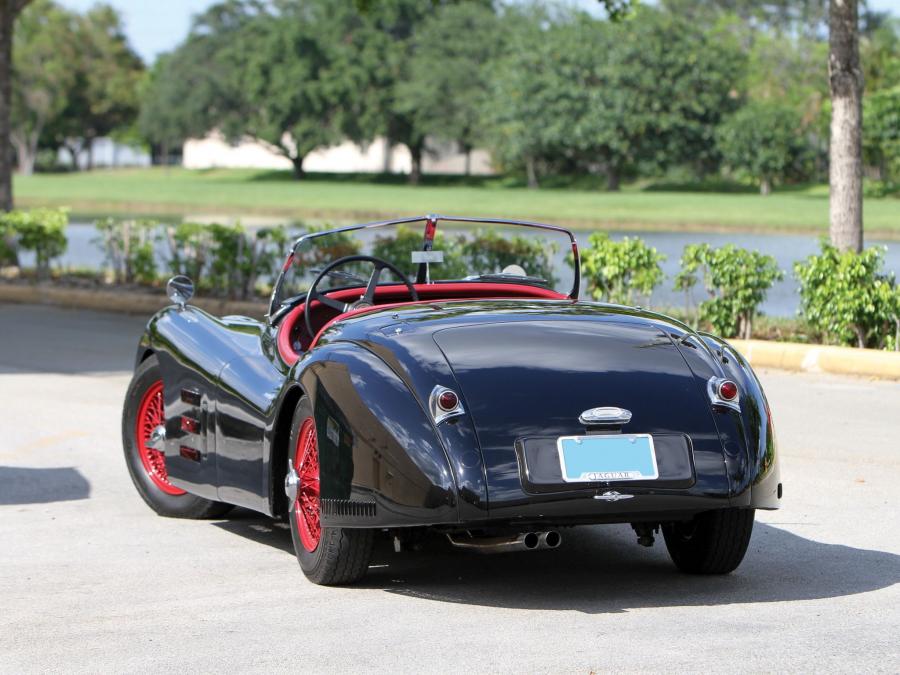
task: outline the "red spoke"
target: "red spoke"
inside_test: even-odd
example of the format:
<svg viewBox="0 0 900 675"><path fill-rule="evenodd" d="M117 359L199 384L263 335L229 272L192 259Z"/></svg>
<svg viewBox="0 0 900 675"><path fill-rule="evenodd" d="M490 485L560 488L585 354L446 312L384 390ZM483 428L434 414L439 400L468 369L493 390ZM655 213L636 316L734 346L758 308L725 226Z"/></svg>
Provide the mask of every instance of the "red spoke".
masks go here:
<svg viewBox="0 0 900 675"><path fill-rule="evenodd" d="M138 408L138 412L135 425L136 441L141 462L148 476L157 487L164 492L171 495L178 495L185 494L183 490L175 487L169 481L163 452L147 446L147 442L155 429L165 423L162 381L156 381L145 391Z"/></svg>
<svg viewBox="0 0 900 675"><path fill-rule="evenodd" d="M301 541L305 549L311 552L316 550L321 536L319 493L320 495L319 470L319 462L315 424L311 417L303 421L298 437L293 464L299 480L297 499L294 506L296 522Z"/></svg>

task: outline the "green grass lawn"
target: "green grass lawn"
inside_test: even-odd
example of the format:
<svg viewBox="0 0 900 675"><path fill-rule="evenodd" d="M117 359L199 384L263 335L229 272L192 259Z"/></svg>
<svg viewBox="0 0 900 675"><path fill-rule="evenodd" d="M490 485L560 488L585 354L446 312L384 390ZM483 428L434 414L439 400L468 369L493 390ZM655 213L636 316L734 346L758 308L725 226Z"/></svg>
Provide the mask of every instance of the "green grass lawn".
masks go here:
<svg viewBox="0 0 900 675"><path fill-rule="evenodd" d="M427 184L413 188L392 177L310 176L302 181L293 181L287 173L249 170L215 170L153 169L106 170L71 174L43 174L15 179L15 195L19 206L67 206L79 213L186 215L198 213L232 215L270 215L295 220L358 220L435 212L458 215L532 218L583 228L679 229L826 232L828 223L828 197L826 185L786 190L764 197L748 192L713 192L628 188L618 193L572 188L544 188L536 190L507 186L501 179L469 180L434 177ZM865 225L868 236L900 237L900 199L866 199Z"/></svg>

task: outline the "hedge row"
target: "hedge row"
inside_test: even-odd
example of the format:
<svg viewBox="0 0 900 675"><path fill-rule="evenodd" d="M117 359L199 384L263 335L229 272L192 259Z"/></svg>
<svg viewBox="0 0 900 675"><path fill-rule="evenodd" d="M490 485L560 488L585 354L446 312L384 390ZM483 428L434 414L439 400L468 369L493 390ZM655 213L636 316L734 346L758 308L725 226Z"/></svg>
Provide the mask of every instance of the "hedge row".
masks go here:
<svg viewBox="0 0 900 675"><path fill-rule="evenodd" d="M247 229L240 225L167 224L156 221L103 219L96 222L97 243L104 252L111 282L122 284L155 284L161 279L160 258L168 274L187 274L200 286L231 298L244 300L266 294L291 237L286 227ZM883 247L872 247L860 253L840 252L823 240L820 252L794 264L793 273L800 283L801 317L828 343L900 350L900 291L893 274L883 271ZM685 246L674 285L688 294L700 284L706 296L691 319L695 325L707 325L723 336L749 338L769 288L785 276L773 257L731 245L714 248L705 243ZM665 256L639 238L610 239L605 233L592 233L582 253L582 273L588 294L597 300L630 305L637 301L649 304L649 298L665 277L661 267ZM497 271L511 264L522 264L533 274L554 283L553 250L525 237L503 237L491 230L478 230L468 236L439 234L438 246L444 253L445 276L463 276L471 270ZM52 260L65 253L68 218L65 209L37 209L0 215L0 264L18 265L18 251L35 252L37 277L48 279ZM318 240L299 253L307 270L361 250L361 243L349 235ZM404 259L406 252L416 247L420 234L400 226L393 236L375 237L372 254L395 261Z"/></svg>

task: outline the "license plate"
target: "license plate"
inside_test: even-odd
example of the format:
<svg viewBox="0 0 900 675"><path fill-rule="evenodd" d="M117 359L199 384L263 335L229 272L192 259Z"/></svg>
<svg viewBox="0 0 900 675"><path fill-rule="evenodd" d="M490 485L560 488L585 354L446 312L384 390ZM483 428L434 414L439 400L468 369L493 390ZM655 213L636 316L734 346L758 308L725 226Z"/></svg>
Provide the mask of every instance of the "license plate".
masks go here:
<svg viewBox="0 0 900 675"><path fill-rule="evenodd" d="M623 481L654 480L659 477L653 440L649 434L611 434L609 435L575 436L560 437L557 442L563 480L568 482Z"/></svg>

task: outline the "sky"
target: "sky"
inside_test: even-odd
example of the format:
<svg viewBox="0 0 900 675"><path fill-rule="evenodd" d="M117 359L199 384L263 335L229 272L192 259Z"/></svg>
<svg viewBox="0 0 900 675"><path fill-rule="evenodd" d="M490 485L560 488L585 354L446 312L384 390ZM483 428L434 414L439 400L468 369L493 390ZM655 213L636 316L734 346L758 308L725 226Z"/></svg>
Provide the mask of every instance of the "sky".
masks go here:
<svg viewBox="0 0 900 675"><path fill-rule="evenodd" d="M123 16L126 24L126 30L132 45L148 65L153 62L158 54L174 49L188 34L192 16L215 3L216 0L105 0L110 4L117 8ZM868 4L872 9L891 12L900 16L900 0L869 0ZM60 4L79 11L84 11L94 4L97 0L59 0ZM587 9L593 9L599 5L595 0L576 0L576 4Z"/></svg>

